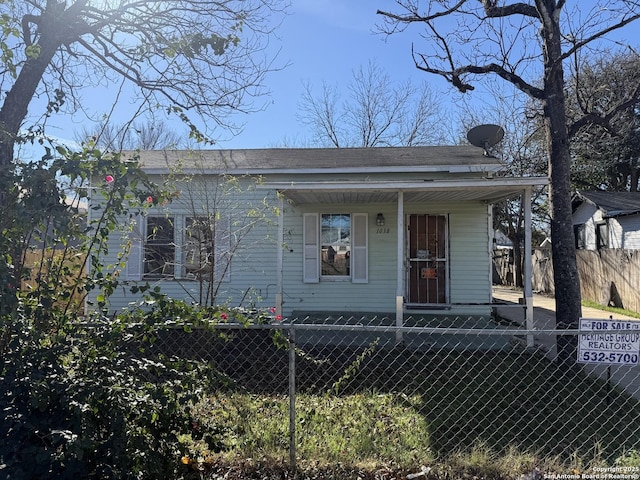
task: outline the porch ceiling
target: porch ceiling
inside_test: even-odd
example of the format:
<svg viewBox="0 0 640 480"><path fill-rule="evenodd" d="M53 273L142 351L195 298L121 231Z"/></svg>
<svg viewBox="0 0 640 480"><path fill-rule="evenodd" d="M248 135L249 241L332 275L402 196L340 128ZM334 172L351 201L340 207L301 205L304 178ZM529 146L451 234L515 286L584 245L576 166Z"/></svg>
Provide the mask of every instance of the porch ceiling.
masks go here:
<svg viewBox="0 0 640 480"><path fill-rule="evenodd" d="M398 192L404 192L404 202L481 201L492 203L507 198L519 195L527 188L547 185L547 177L527 177L525 178L499 178L471 180L416 182L304 182L284 184L274 183L265 183L262 188L270 188L277 189L287 198L296 204L353 204L376 203L396 203Z"/></svg>

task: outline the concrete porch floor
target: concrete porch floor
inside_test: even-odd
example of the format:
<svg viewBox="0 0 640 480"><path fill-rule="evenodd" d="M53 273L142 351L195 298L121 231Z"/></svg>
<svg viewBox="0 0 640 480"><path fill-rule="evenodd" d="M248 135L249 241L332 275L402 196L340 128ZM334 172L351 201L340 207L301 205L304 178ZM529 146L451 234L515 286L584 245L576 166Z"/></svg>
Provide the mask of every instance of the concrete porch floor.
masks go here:
<svg viewBox="0 0 640 480"><path fill-rule="evenodd" d="M525 308L520 302L523 290L502 286L493 286L492 297L494 316L463 316L453 315L443 312L425 314L408 312L404 316L404 326L451 329L455 332L437 333L403 333L403 344L407 347L422 350L436 348L483 350L500 350L511 349L517 341L514 336L477 334L471 330L497 330L525 328ZM365 347L377 339L378 346L396 346L396 334L392 328L387 331L378 328L395 326L395 314L391 312L351 312L343 314L324 312L294 311L289 320L301 326L297 340L300 345L315 345ZM555 298L534 293L533 300L534 330L555 330ZM556 357L556 337L552 334L535 334L535 346L543 349L551 360ZM609 319L610 314L598 309L583 307L583 318ZM613 319L634 319L623 315L613 315ZM324 327L304 329L304 325L321 325ZM377 331L367 331L366 326L376 327ZM461 333L454 330L468 330ZM520 341L524 339L524 335L519 337ZM350 330L347 326L355 327Z"/></svg>
<svg viewBox="0 0 640 480"><path fill-rule="evenodd" d="M407 312L404 316L404 326L431 329L443 329L443 332L415 331L402 333L402 345L407 348L422 351L446 349L453 350L487 351L508 350L514 347L514 337L509 335L488 335L475 332L499 331L508 328L514 329L513 325L497 323L491 316L452 315L444 312L432 313L419 313ZM289 320L300 326L296 331L296 342L299 346L316 347L337 347L364 348L376 342L377 347L390 348L397 346L394 313L350 312L343 315L327 312L294 311Z"/></svg>

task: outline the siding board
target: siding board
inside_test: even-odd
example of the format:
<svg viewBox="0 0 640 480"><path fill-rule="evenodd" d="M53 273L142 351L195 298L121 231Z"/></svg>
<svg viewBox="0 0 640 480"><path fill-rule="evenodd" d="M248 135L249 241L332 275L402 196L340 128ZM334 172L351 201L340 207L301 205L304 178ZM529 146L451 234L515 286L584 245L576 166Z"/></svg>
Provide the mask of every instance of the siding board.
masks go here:
<svg viewBox="0 0 640 480"><path fill-rule="evenodd" d="M329 311L345 313L368 312L391 313L395 311L397 256L397 207L395 203L365 203L328 205L324 203L300 206L286 204L284 208L283 297L283 315L290 315L293 311L304 312ZM482 202L437 202L426 204L410 203L405 206L405 213L446 215L448 220L450 302L455 303L488 303L491 298L489 267L487 205ZM368 220L366 230L367 237L368 275L367 283L360 284L347 281L333 281L322 279L316 284L303 283L303 213L366 213ZM233 258L228 281L221 285L219 301L230 305L251 304L266 308L275 305L277 277L277 219L275 215L268 221L255 226L243 239ZM164 294L191 302L199 300L199 282L182 279L157 282ZM124 285L112 296L110 306L113 311L123 308L140 297L132 295ZM261 203L266 193L253 191L239 198L235 197L230 208L241 214L240 206ZM169 207L175 215L186 215L191 213L185 194ZM121 235L112 235L109 240L110 252L107 262L114 263L122 241ZM477 308L454 307L450 313L488 311ZM376 226L377 213L382 213L385 218L385 227ZM269 194L269 201L277 205L275 194Z"/></svg>

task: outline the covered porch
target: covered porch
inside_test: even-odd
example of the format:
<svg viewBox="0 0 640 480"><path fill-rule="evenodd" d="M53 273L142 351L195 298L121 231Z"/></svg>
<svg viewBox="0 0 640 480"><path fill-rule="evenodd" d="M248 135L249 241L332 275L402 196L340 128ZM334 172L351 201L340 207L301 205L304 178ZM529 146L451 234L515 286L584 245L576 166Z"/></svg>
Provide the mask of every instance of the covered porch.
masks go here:
<svg viewBox="0 0 640 480"><path fill-rule="evenodd" d="M527 326L533 326L533 313L531 279L531 201L532 189L547 185L547 179L538 177L512 178L486 176L482 178L453 180L443 179L412 181L331 181L267 182L261 188L277 190L280 204L280 213L278 229L278 245L284 245L285 202L298 206L313 205L392 205L395 212L395 225L390 225L379 215L371 214L370 229L379 229L382 224L395 234L395 270L394 274L395 294L395 305L384 314L385 323L390 322L398 328L411 324L406 319L429 314L443 313L455 307L483 307L489 311L491 303L491 254L493 249L492 234L493 230L491 207L495 202L521 195L523 199L525 218L525 268L524 307L526 314ZM484 302L466 301L460 295L450 296L448 264L443 263L443 281L447 288L444 295L424 299L416 296L412 289L409 271L419 272L418 277L424 279L434 278L439 275L436 261L446 261L427 249L414 248L410 243L411 222L417 223L423 220L421 215L415 215L416 205L421 206L426 213L433 204L445 205L454 202L473 202L477 205L485 205L484 210L487 236L476 239L485 243L481 250L486 253L487 285L488 296ZM284 250L278 248L276 308L278 314L283 314L284 282ZM402 332L397 331L397 340L402 340ZM445 239L444 245L448 245L449 240Z"/></svg>

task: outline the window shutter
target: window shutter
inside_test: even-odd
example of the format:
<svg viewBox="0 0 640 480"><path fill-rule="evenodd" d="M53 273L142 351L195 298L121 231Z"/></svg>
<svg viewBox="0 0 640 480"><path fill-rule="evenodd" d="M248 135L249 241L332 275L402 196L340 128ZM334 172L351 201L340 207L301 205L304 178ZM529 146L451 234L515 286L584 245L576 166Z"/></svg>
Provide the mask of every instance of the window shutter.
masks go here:
<svg viewBox="0 0 640 480"><path fill-rule="evenodd" d="M230 280L230 275L232 255L231 253L232 247L231 222L229 215L221 214L216 220L214 246L214 258L215 264L214 277L216 282L219 281L225 282Z"/></svg>
<svg viewBox="0 0 640 480"><path fill-rule="evenodd" d="M303 216L303 283L319 283L319 218L317 213L305 213Z"/></svg>
<svg viewBox="0 0 640 480"><path fill-rule="evenodd" d="M352 283L368 283L368 214L357 213L359 214L352 214L351 263Z"/></svg>
<svg viewBox="0 0 640 480"><path fill-rule="evenodd" d="M125 280L138 281L142 279L143 257L143 237L144 239L143 217L139 214L135 214L130 217L131 230L128 235L129 247L129 252L126 258L125 276Z"/></svg>

